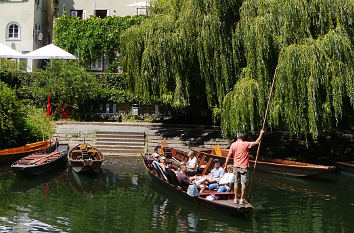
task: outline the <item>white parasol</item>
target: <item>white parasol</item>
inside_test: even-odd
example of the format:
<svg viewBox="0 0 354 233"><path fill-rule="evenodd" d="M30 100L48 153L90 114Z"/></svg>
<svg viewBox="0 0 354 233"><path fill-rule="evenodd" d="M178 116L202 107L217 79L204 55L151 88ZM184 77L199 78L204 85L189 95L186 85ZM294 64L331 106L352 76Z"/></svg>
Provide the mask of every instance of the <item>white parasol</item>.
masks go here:
<svg viewBox="0 0 354 233"><path fill-rule="evenodd" d="M75 56L60 48L52 44L50 44L45 46L31 52L25 55L26 58L35 59L77 59Z"/></svg>
<svg viewBox="0 0 354 233"><path fill-rule="evenodd" d="M1 44L0 45L0 57L5 58L22 58L25 56L19 52L18 52L15 50L5 45Z"/></svg>

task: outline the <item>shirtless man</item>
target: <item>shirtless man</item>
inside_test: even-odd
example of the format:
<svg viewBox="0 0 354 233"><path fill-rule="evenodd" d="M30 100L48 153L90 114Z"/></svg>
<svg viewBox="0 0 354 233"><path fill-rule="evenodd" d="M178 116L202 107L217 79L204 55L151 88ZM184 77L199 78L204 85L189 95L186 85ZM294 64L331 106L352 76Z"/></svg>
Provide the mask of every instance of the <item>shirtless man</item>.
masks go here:
<svg viewBox="0 0 354 233"><path fill-rule="evenodd" d="M248 181L249 156L249 149L253 146L259 144L263 135L264 131L262 129L259 136L255 142L244 141L244 133L237 133L237 140L231 145L226 161L226 166L232 154L234 156L233 161L234 159L234 167L233 169L235 177L234 191L235 195L234 202L236 204L245 204L244 196L246 188ZM242 185L241 190L241 197L238 201L238 187L240 183Z"/></svg>

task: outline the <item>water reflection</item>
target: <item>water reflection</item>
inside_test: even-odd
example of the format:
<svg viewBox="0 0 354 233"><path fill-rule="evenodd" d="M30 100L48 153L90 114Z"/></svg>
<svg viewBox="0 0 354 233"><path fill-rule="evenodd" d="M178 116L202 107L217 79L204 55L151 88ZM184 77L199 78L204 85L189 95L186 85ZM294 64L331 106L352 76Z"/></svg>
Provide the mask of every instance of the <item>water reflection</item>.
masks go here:
<svg viewBox="0 0 354 233"><path fill-rule="evenodd" d="M57 167L57 169L53 170L41 175L35 176L28 175L24 174L15 174L11 189L12 192L25 192L38 186L45 184L46 189L43 194L47 194L49 190L49 184L55 177L57 180L61 180L65 179L65 171L67 166L65 165L63 166Z"/></svg>
<svg viewBox="0 0 354 233"><path fill-rule="evenodd" d="M104 184L104 179L103 170L101 169L97 172L99 173L91 174L83 174L77 173L73 170L71 166L67 169L67 175L70 182L75 191L83 195L85 195L89 197L92 197L95 192L102 189L102 188Z"/></svg>
<svg viewBox="0 0 354 233"><path fill-rule="evenodd" d="M29 179L18 176L6 167L0 167L0 232L133 232L310 232L350 232L354 230L354 224L351 219L354 208L354 178L337 175L332 176L333 181L289 178L263 173L257 173L254 185L253 204L256 208L253 214L249 216L232 216L197 206L181 197L174 192L165 189L149 177L141 163L140 158L120 158L106 161L101 172L95 176L81 176L69 170L57 171L51 175Z"/></svg>

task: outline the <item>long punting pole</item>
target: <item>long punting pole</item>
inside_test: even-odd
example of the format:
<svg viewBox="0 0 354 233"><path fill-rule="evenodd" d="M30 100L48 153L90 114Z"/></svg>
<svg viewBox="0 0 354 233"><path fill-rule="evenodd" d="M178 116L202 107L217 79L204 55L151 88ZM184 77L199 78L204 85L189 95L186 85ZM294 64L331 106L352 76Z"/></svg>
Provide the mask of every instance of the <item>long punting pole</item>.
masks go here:
<svg viewBox="0 0 354 233"><path fill-rule="evenodd" d="M258 157L261 145L262 139L261 137L261 139L258 146L256 157L254 162L254 166L251 178L249 193L248 198L249 203L251 199L251 198L253 183L254 176L255 174ZM269 107L273 91L273 89L275 81L277 70L276 68L275 70L271 87L270 91L267 105L264 117L262 128L262 130L264 130L267 117Z"/></svg>

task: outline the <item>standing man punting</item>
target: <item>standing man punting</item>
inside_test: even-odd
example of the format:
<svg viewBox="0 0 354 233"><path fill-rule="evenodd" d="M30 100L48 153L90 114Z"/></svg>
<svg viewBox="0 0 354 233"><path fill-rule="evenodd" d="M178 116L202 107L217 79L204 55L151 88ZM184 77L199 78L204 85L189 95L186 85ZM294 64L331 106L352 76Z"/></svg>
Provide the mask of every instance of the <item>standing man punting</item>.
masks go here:
<svg viewBox="0 0 354 233"><path fill-rule="evenodd" d="M249 156L249 149L253 146L259 144L263 135L264 131L265 130L261 130L259 136L256 141L251 142L247 141L244 141L244 133L237 133L237 140L233 143L231 145L226 161L226 166L232 154L233 155L234 165L233 169L235 177L234 190L235 196L234 203L245 204L244 196L246 188L248 181ZM241 185L241 197L238 201L238 188L240 183Z"/></svg>

